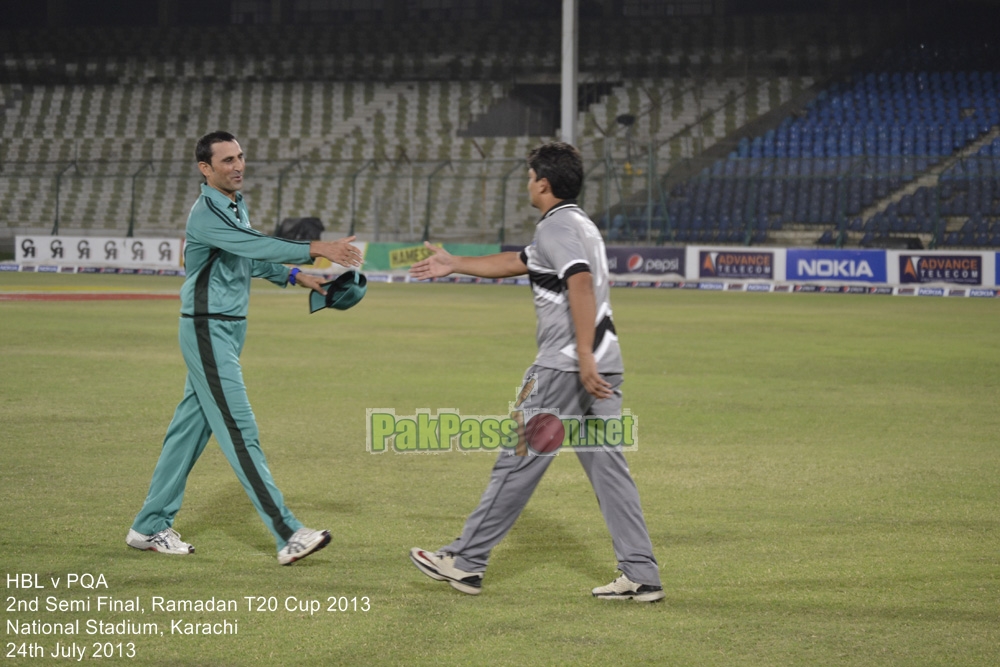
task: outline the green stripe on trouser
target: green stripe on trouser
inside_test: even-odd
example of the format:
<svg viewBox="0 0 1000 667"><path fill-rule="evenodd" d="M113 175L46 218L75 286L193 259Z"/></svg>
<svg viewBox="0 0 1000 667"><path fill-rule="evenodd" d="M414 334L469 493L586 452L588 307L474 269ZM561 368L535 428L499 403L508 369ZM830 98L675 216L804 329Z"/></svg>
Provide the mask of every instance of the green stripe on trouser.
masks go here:
<svg viewBox="0 0 1000 667"><path fill-rule="evenodd" d="M188 373L183 397L168 428L159 459L153 474L148 495L132 527L140 533L149 535L171 526L182 501L188 475L204 449L209 437L214 434L223 452L265 524L272 531L279 551L301 524L286 507L281 492L275 485L259 443L258 429L246 392L239 360L246 332L246 320L227 321L198 318L181 318L179 338Z"/></svg>

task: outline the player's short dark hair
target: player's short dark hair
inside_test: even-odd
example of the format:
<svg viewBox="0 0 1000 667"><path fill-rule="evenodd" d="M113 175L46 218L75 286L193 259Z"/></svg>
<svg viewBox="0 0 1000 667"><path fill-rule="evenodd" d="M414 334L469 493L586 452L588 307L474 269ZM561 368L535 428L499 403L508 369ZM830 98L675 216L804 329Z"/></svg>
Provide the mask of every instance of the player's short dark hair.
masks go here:
<svg viewBox="0 0 1000 667"><path fill-rule="evenodd" d="M584 174L582 157L579 151L573 146L564 142L550 142L533 149L527 158L529 168L534 170L536 179L546 178L549 182L553 195L560 200L575 199L579 194L582 188Z"/></svg>
<svg viewBox="0 0 1000 667"><path fill-rule="evenodd" d="M211 164L214 151L213 144L235 141L236 137L230 133L225 131L216 131L205 135L198 140L195 153L197 162L203 162Z"/></svg>

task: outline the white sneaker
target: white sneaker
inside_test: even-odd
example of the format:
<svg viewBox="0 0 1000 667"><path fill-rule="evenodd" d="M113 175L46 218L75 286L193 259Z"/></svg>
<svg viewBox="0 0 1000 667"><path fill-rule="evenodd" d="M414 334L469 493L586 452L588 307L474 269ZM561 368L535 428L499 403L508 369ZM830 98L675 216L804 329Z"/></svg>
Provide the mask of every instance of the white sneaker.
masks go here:
<svg viewBox="0 0 1000 667"><path fill-rule="evenodd" d="M454 556L441 552L429 552L416 547L410 549L410 559L421 572L433 579L447 582L458 591L471 595L478 595L481 591L483 572L466 572L454 567L455 560Z"/></svg>
<svg viewBox="0 0 1000 667"><path fill-rule="evenodd" d="M303 527L296 531L278 553L278 562L282 565L289 565L325 547L331 540L330 532L323 530L314 530Z"/></svg>
<svg viewBox="0 0 1000 667"><path fill-rule="evenodd" d="M165 554L182 555L194 553L196 547L182 541L179 534L172 528L168 528L151 535L143 535L133 529L129 530L126 540L128 546L141 550L150 550Z"/></svg>
<svg viewBox="0 0 1000 667"><path fill-rule="evenodd" d="M665 597L662 587L635 583L630 580L623 572L619 577L609 584L592 590L592 596L602 599L610 599L633 600L640 602L655 602Z"/></svg>

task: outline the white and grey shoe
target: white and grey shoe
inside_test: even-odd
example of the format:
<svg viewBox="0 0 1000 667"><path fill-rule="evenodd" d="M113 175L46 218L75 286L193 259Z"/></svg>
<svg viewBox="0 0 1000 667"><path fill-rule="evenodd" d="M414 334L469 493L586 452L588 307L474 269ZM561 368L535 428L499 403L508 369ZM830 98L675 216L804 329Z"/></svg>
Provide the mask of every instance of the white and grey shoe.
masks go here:
<svg viewBox="0 0 1000 667"><path fill-rule="evenodd" d="M592 596L602 599L625 600L632 600L640 602L655 602L663 599L665 595L662 586L657 586L634 583L623 573L610 584L592 589Z"/></svg>
<svg viewBox="0 0 1000 667"><path fill-rule="evenodd" d="M130 528L126 541L129 546L141 550L150 550L162 553L176 555L185 555L194 553L195 549L193 545L183 542L180 535L172 528L168 528L151 535L144 535Z"/></svg>
<svg viewBox="0 0 1000 667"><path fill-rule="evenodd" d="M278 553L278 562L282 565L289 565L327 546L332 539L328 530L314 530L303 527L297 530Z"/></svg>
<svg viewBox="0 0 1000 667"><path fill-rule="evenodd" d="M429 552L414 546L410 551L410 558L414 565L423 573L430 578L441 581L447 581L452 587L461 592L471 595L477 595L481 592L483 572L468 572L460 570L455 566L455 559L453 555L441 552Z"/></svg>

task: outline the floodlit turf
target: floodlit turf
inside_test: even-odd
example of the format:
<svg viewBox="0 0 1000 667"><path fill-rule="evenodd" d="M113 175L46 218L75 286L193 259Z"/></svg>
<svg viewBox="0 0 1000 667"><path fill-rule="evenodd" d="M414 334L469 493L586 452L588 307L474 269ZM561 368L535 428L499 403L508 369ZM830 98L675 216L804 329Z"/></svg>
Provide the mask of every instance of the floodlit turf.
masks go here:
<svg viewBox="0 0 1000 667"><path fill-rule="evenodd" d="M454 539L483 490L493 459L491 454L369 454L365 449L365 408L394 408L399 416L421 409L455 408L466 414L503 414L534 351L534 316L526 287L370 284L367 298L352 311L309 314L304 290L276 290L259 280L252 299L244 372L271 469L291 508L306 525L331 529L331 546L293 567L278 567L272 541L213 442L193 471L175 528L198 548L194 557L172 557L130 550L123 538L145 494L163 434L184 384L175 301L0 302L0 556L5 577L4 650L76 644L92 655L96 643L135 648L134 664L226 665L359 664L996 665L1000 660L1000 452L998 307L996 300L833 295L704 293L670 290L613 290L612 297L627 368L624 404L639 416L639 449L629 455L664 578L666 599L655 606L597 601L588 592L615 576L612 546L586 478L572 454L560 454L510 535L495 551L480 597L468 597L423 576L407 560L409 546L436 548ZM157 277L28 275L0 275L0 291L56 288L177 290L180 281ZM156 611L154 595L169 600L236 600L237 612ZM80 636L16 635L8 621L50 623L81 619ZM85 621L155 623L161 635L87 635ZM238 624L238 634L203 636L171 634L172 621ZM97 610L99 596L138 601L145 613ZM45 611L50 600L89 600L90 612ZM65 587L72 574L102 576L108 588ZM36 574L43 589L14 589L11 579Z"/></svg>

